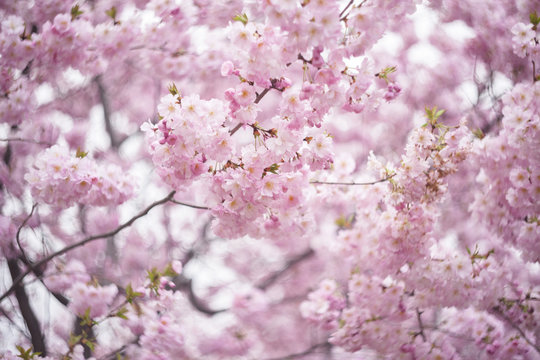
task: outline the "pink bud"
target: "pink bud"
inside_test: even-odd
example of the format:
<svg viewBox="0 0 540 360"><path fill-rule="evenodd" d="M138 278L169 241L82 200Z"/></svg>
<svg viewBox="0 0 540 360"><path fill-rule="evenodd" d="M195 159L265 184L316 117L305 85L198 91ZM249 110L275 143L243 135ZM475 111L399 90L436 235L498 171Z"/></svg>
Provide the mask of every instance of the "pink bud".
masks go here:
<svg viewBox="0 0 540 360"><path fill-rule="evenodd" d="M221 75L224 76L229 76L233 74L234 68L234 64L230 61L226 61L222 64L221 69Z"/></svg>
<svg viewBox="0 0 540 360"><path fill-rule="evenodd" d="M179 274L182 272L183 266L181 262L177 260L174 260L171 264L172 270Z"/></svg>

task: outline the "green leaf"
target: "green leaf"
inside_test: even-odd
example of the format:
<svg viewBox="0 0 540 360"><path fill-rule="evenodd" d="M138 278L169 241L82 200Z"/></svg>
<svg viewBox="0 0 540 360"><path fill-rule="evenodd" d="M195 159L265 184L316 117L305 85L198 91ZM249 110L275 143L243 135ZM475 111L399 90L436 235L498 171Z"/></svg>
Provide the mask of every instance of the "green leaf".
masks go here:
<svg viewBox="0 0 540 360"><path fill-rule="evenodd" d="M16 347L19 352L20 353L16 356L22 359L27 360L33 359L37 357L42 353L38 352L33 352L32 346L31 348L25 349L21 346L17 345Z"/></svg>
<svg viewBox="0 0 540 360"><path fill-rule="evenodd" d="M116 312L115 316L123 319L126 320L128 319L126 315L126 314L128 311L128 309L124 307L122 307Z"/></svg>
<svg viewBox="0 0 540 360"><path fill-rule="evenodd" d="M68 344L70 348L73 347L81 341L82 337L82 335L78 335L70 334L70 337L68 341Z"/></svg>
<svg viewBox="0 0 540 360"><path fill-rule="evenodd" d="M388 75L394 72L396 72L397 68L396 66L389 66L380 71L379 73L375 74L375 76L381 78L379 79L383 79L388 82Z"/></svg>
<svg viewBox="0 0 540 360"><path fill-rule="evenodd" d="M126 287L125 292L126 290L126 301L131 304L132 304L135 298L143 296L144 295L140 292L138 292L134 291L131 284L128 284Z"/></svg>
<svg viewBox="0 0 540 360"><path fill-rule="evenodd" d="M177 88L175 83L171 83L168 88L169 92L174 96L178 95L179 97L180 95L180 93L178 89Z"/></svg>
<svg viewBox="0 0 540 360"><path fill-rule="evenodd" d="M268 172L275 174L278 174L279 166L280 168L279 164L275 163L270 166L265 168L263 171L262 177L263 179Z"/></svg>
<svg viewBox="0 0 540 360"><path fill-rule="evenodd" d="M92 308L88 307L85 312L83 316L81 316L80 326L82 327L85 326L90 326L90 327L96 324L96 322L91 318L90 313L91 309Z"/></svg>
<svg viewBox="0 0 540 360"><path fill-rule="evenodd" d="M147 277L150 282L148 286L149 289L153 291L156 295L159 295L160 281L161 275L155 267L147 271Z"/></svg>
<svg viewBox="0 0 540 360"><path fill-rule="evenodd" d="M71 8L71 21L73 21L79 17L79 16L83 14L83 11L81 11L79 5L77 4Z"/></svg>
<svg viewBox="0 0 540 360"><path fill-rule="evenodd" d="M91 351L94 351L95 349L95 343L92 341L88 339L85 338L81 340L81 342L82 344L87 346Z"/></svg>
<svg viewBox="0 0 540 360"><path fill-rule="evenodd" d="M243 14L239 14L232 18L234 19L231 20L235 21L239 21L246 25L248 21L248 18L246 14L244 12Z"/></svg>
<svg viewBox="0 0 540 360"><path fill-rule="evenodd" d="M171 264L168 264L166 268L165 269L162 273L162 276L173 277L177 276L179 274L175 272Z"/></svg>
<svg viewBox="0 0 540 360"><path fill-rule="evenodd" d="M485 135L481 129L479 128L475 130L473 130L473 135L479 139L483 139L485 136Z"/></svg>
<svg viewBox="0 0 540 360"><path fill-rule="evenodd" d="M114 6L110 9L105 11L106 14L113 19L113 20L116 24L116 19L117 11L115 6Z"/></svg>
<svg viewBox="0 0 540 360"><path fill-rule="evenodd" d="M79 147L76 152L76 156L77 158L81 158L81 159L87 156L88 154L88 152L86 152L82 151Z"/></svg>
<svg viewBox="0 0 540 360"><path fill-rule="evenodd" d="M529 16L530 21L534 26L535 28L540 22L540 18L535 10L534 12L530 13Z"/></svg>
<svg viewBox="0 0 540 360"><path fill-rule="evenodd" d="M426 106L425 109L425 114L428 120L428 124L432 125L433 127L437 127L439 118L444 114L446 110L442 109L439 110L436 105L432 108L430 108Z"/></svg>

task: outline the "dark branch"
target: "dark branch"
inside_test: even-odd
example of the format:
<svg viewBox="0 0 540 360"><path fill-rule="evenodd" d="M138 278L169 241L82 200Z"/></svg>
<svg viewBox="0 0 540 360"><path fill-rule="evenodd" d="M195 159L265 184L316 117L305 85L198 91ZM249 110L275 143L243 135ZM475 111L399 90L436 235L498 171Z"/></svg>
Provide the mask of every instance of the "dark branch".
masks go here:
<svg viewBox="0 0 540 360"><path fill-rule="evenodd" d="M65 247L57 251L38 261L18 277L14 279L12 285L0 298L0 302L5 298L10 295L28 274L34 271L34 268L38 268L46 264L53 259L76 248L83 246L90 242L100 239L107 238L114 236L124 229L132 225L135 221L144 216L153 208L159 205L165 204L171 200L176 192L177 191L173 191L164 198L153 203L141 212L133 217L129 220L112 231L88 237L71 245Z"/></svg>
<svg viewBox="0 0 540 360"><path fill-rule="evenodd" d="M349 2L344 9L340 12L339 17L339 18L343 18L342 17L347 10L354 2L354 0L350 0Z"/></svg>
<svg viewBox="0 0 540 360"><path fill-rule="evenodd" d="M50 290L46 285L43 279L43 272L41 268L32 266L32 263L21 257L21 261L30 268L33 269L33 273L35 274L36 278L38 278L47 290L63 305L66 306L69 304L69 300L63 295L59 293Z"/></svg>
<svg viewBox="0 0 540 360"><path fill-rule="evenodd" d="M101 76L100 74L94 78L96 84L97 84L100 101L102 104L104 116L105 127L108 134L110 138L111 146L112 148L117 149L121 143L117 137L115 132L112 126L111 119L111 111L108 97L105 90Z"/></svg>
<svg viewBox="0 0 540 360"><path fill-rule="evenodd" d="M492 308L492 311L497 315L504 320L513 328L517 331L518 331L522 338L532 347L540 354L540 346L536 345L534 342L529 339L520 327L515 324L512 320L501 311L499 307L495 306L497 307Z"/></svg>
<svg viewBox="0 0 540 360"><path fill-rule="evenodd" d="M85 359L91 358L92 354L92 350L88 344L88 343L82 341L84 339L90 342L95 342L96 338L92 326L87 324L81 325L84 320L80 317L75 318L74 331L75 336L81 336L81 340L80 339L79 344L83 346L83 354Z"/></svg>
<svg viewBox="0 0 540 360"><path fill-rule="evenodd" d="M421 317L422 312L417 308L416 311L418 324L419 326L419 331L414 335L416 336L420 335L425 343L426 341L426 337L424 331L424 326Z"/></svg>
<svg viewBox="0 0 540 360"><path fill-rule="evenodd" d="M258 104L262 99L273 87L268 87L270 88L265 88L259 95L258 93L254 102L256 104ZM230 134L231 136L235 133L241 128L243 124L242 123L238 123L231 131L230 129Z"/></svg>
<svg viewBox="0 0 540 360"><path fill-rule="evenodd" d="M265 279L259 283L256 287L262 290L264 290L270 286L276 281L285 273L290 269L299 263L309 258L314 255L314 251L310 248L302 253L292 258L287 261L285 266L280 270L275 272Z"/></svg>
<svg viewBox="0 0 540 360"><path fill-rule="evenodd" d="M272 87L268 88L265 88L259 95L258 93L254 102L256 104L258 104L262 99L272 88Z"/></svg>
<svg viewBox="0 0 540 360"><path fill-rule="evenodd" d="M27 216L17 230L16 235L16 240L18 247L21 252L23 260L25 263L29 263L30 261L26 255L26 254L20 242L20 233L22 229L26 224L32 216L34 212L37 205L38 204L34 204L32 207L30 214Z"/></svg>
<svg viewBox="0 0 540 360"><path fill-rule="evenodd" d="M187 292L188 298L191 304L195 309L204 314L211 316L215 315L222 312L226 311L228 309L214 310L212 309L200 299L195 295L193 288L193 280L186 278L180 278L178 282L179 282L178 289Z"/></svg>
<svg viewBox="0 0 540 360"><path fill-rule="evenodd" d="M307 349L306 350L299 353L291 354L284 357L275 358L267 359L268 360L288 360L298 358L300 358L306 355L308 355L315 352L317 349L321 348L325 348L329 349L333 346L329 342L326 342L322 343L316 344Z"/></svg>
<svg viewBox="0 0 540 360"><path fill-rule="evenodd" d="M46 348L40 324L33 310L30 305L28 297L24 287L19 282L15 284L15 279L21 278L21 270L18 264L18 259L8 259L8 265L11 276L14 282L14 290L21 314L29 331L31 336L31 340L34 352L40 352L42 356L46 356Z"/></svg>
<svg viewBox="0 0 540 360"><path fill-rule="evenodd" d="M172 199L169 201L172 202L172 203L185 206L197 209L208 210L210 210L210 208L202 206L190 204L182 202Z"/></svg>
<svg viewBox="0 0 540 360"><path fill-rule="evenodd" d="M333 185L345 185L350 186L355 185L359 185L363 186L372 185L390 180L391 178L395 176L395 174L392 174L392 175L385 178L370 182L335 182L315 181L310 181L311 184Z"/></svg>
<svg viewBox="0 0 540 360"><path fill-rule="evenodd" d="M8 142L12 141L19 142L25 142L37 144L42 145L50 146L54 145L53 143L41 141L37 141L32 139L16 138L2 138L0 141Z"/></svg>

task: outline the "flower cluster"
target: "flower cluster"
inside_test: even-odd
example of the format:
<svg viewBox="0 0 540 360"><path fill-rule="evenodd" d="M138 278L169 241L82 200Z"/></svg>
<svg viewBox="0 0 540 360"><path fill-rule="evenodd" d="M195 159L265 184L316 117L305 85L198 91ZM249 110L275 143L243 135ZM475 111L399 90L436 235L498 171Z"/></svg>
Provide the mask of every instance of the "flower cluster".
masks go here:
<svg viewBox="0 0 540 360"><path fill-rule="evenodd" d="M514 53L518 56L522 58L528 55L540 55L540 45L538 41L538 37L535 26L533 30L533 23L525 24L520 22L513 26L511 30L512 34L514 35L512 39L513 43L513 47Z"/></svg>
<svg viewBox="0 0 540 360"><path fill-rule="evenodd" d="M225 105L221 100L202 100L197 96L187 96L180 99L179 95L170 94L162 98L158 110L162 120L155 126L145 124L142 129L146 132L151 154L158 173L164 181L175 188L181 188L188 185L199 176L213 170L211 167L226 161L232 157L233 150L229 132L223 125L229 121Z"/></svg>
<svg viewBox="0 0 540 360"><path fill-rule="evenodd" d="M340 346L351 352L360 350L364 345L385 353L390 352L389 343L395 350L400 345L408 342L410 335L403 329L402 322L412 316L407 310L403 300L404 289L402 284L387 284L377 277L371 277L360 274L353 274L348 283L347 307L342 311L339 321L339 328L332 335L329 341Z"/></svg>
<svg viewBox="0 0 540 360"><path fill-rule="evenodd" d="M345 306L345 299L338 289L338 285L335 281L327 279L321 282L318 289L312 292L308 296L308 300L301 303L300 310L302 316L317 324L319 326L328 331L334 331L338 329L338 320L342 310Z"/></svg>
<svg viewBox="0 0 540 360"><path fill-rule="evenodd" d="M76 157L65 147L56 145L41 153L37 158L33 166L25 176L25 180L30 184L32 194L36 199L55 206L64 207L78 203L101 206L112 204L121 204L132 196L135 188L132 179L117 166L112 164L101 166L84 154L79 152Z"/></svg>
<svg viewBox="0 0 540 360"><path fill-rule="evenodd" d="M516 85L511 91L503 97L502 122L503 128L497 137L487 137L482 145L477 148L476 154L482 161L482 169L477 178L483 191L476 193L475 201L470 207L473 213L480 221L497 231L507 244L511 244L523 250L523 256L530 261L539 261L540 254L537 244L540 237L540 224L538 220L540 212L539 200L540 188L540 159L537 155L540 144L539 118L540 101L540 83L536 81L533 85L521 83Z"/></svg>
<svg viewBox="0 0 540 360"><path fill-rule="evenodd" d="M69 307L74 313L80 316L84 315L89 308L89 316L92 318L97 318L107 314L118 292L117 286L113 284L105 286L101 286L93 284L88 284L80 282L75 282L67 292L68 295L71 299Z"/></svg>

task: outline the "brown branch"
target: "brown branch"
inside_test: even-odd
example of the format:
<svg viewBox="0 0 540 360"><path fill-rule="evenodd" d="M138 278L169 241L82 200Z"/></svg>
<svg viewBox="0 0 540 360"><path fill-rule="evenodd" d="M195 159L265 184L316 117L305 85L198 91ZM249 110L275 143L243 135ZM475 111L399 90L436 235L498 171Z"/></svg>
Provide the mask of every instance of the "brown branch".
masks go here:
<svg viewBox="0 0 540 360"><path fill-rule="evenodd" d="M348 7L350 7L354 1L355 0L351 1L350 2L344 10L340 13L339 17L339 21L345 21L348 17L350 14L350 12L346 14L344 14L346 11ZM367 0L363 0L360 4L355 7L359 7L358 8L362 7Z"/></svg>
<svg viewBox="0 0 540 360"><path fill-rule="evenodd" d="M259 95L258 93L254 102L256 104L258 104L262 99L273 87L268 87L270 88L265 88ZM230 131L230 136L234 135L242 126L244 124L240 123L239 123L231 130Z"/></svg>
<svg viewBox="0 0 540 360"><path fill-rule="evenodd" d="M89 341L93 343L96 339L92 325L87 324L81 325L84 320L78 316L75 320L74 329L74 336L81 336L81 340L80 339L78 343L83 346L83 355L86 360L92 356L92 350L88 343L81 341L84 339Z"/></svg>
<svg viewBox="0 0 540 360"><path fill-rule="evenodd" d="M273 87L268 87L270 88L265 88L259 95L258 93L254 102L256 104L258 104L262 99Z"/></svg>
<svg viewBox="0 0 540 360"><path fill-rule="evenodd" d="M288 360L298 358L300 358L306 355L308 355L314 352L319 348L325 348L330 349L333 345L328 342L326 340L326 342L313 345L309 348L302 352L288 355L283 357L267 359L265 360Z"/></svg>
<svg viewBox="0 0 540 360"><path fill-rule="evenodd" d="M302 253L288 260L285 265L281 270L275 272L265 279L255 286L263 291L274 283L285 273L290 269L299 263L309 258L315 254L313 249L309 248L309 249Z"/></svg>
<svg viewBox="0 0 540 360"><path fill-rule="evenodd" d="M155 207L169 202L177 191L173 191L162 199L155 202L150 205L142 211L123 224L118 227L114 230L101 234L91 236L73 244L65 247L34 263L31 267L14 279L12 285L5 293L0 296L0 302L12 293L27 275L34 271L34 268L38 268L46 264L53 259L76 248L83 246L90 242L100 239L107 238L114 236L124 229L132 225L138 219L147 215L150 210Z"/></svg>
<svg viewBox="0 0 540 360"><path fill-rule="evenodd" d="M340 12L339 17L340 18L342 17L347 10L354 2L354 0L350 0L349 2L344 9Z"/></svg>
<svg viewBox="0 0 540 360"><path fill-rule="evenodd" d="M311 184L333 185L345 185L350 186L355 185L359 185L363 186L372 185L390 180L391 178L395 176L395 174L392 174L392 175L385 178L370 182L335 182L315 181L310 181Z"/></svg>
<svg viewBox="0 0 540 360"><path fill-rule="evenodd" d="M208 210L210 210L210 208L203 206L195 205L182 202L172 199L169 201L172 202L172 203L185 206L197 209Z"/></svg>
<svg viewBox="0 0 540 360"><path fill-rule="evenodd" d="M12 141L21 142L35 143L34 144L50 146L54 145L53 143L41 141L37 141L32 139L16 138L2 138L0 141L8 142Z"/></svg>
<svg viewBox="0 0 540 360"><path fill-rule="evenodd" d="M504 320L513 328L518 331L522 338L532 347L540 354L540 346L536 345L533 341L528 338L520 327L515 324L511 319L502 312L498 306L495 306L492 310L494 313Z"/></svg>
<svg viewBox="0 0 540 360"><path fill-rule="evenodd" d="M119 359L124 358L122 355L125 350L126 350L127 346L128 345L124 345L122 346L116 350L115 350L110 353L99 358L99 360L115 360Z"/></svg>
<svg viewBox="0 0 540 360"><path fill-rule="evenodd" d="M416 307L416 311L417 319L419 327L419 330L416 334L415 332L415 337L419 335L421 336L424 342L426 342L426 337L424 331L424 326L421 317L422 312L417 308Z"/></svg>
<svg viewBox="0 0 540 360"><path fill-rule="evenodd" d="M22 257L25 263L29 263L30 261L26 255L26 254L20 242L20 233L22 229L26 224L32 216L38 204L34 204L32 207L30 214L26 217L22 223L18 228L16 234L16 242L22 255Z"/></svg>
<svg viewBox="0 0 540 360"><path fill-rule="evenodd" d="M38 278L43 285L59 302L65 306L69 305L69 300L63 295L59 293L50 290L45 283L43 277L43 272L40 268L36 267L33 267L31 262L27 261L27 259L21 258L21 262L22 261L33 270L34 275Z"/></svg>
<svg viewBox="0 0 540 360"><path fill-rule="evenodd" d="M24 287L19 282L15 282L15 279L21 278L21 271L17 259L8 259L8 267L14 284L13 288L19 307L20 312L31 335L31 340L34 352L40 352L42 356L46 356L46 349L44 340L39 321L30 305L28 296Z"/></svg>
<svg viewBox="0 0 540 360"><path fill-rule="evenodd" d="M103 83L101 75L99 75L94 78L94 80L98 88L99 97L102 104L105 124L105 128L109 136L112 148L117 149L121 143L118 139L112 126L111 119L111 112L109 100Z"/></svg>
<svg viewBox="0 0 540 360"><path fill-rule="evenodd" d="M193 281L192 279L181 277L179 283L178 288L187 292L188 299L193 307L200 312L207 315L212 316L226 311L228 309L215 310L211 309L207 304L197 297L193 289Z"/></svg>

